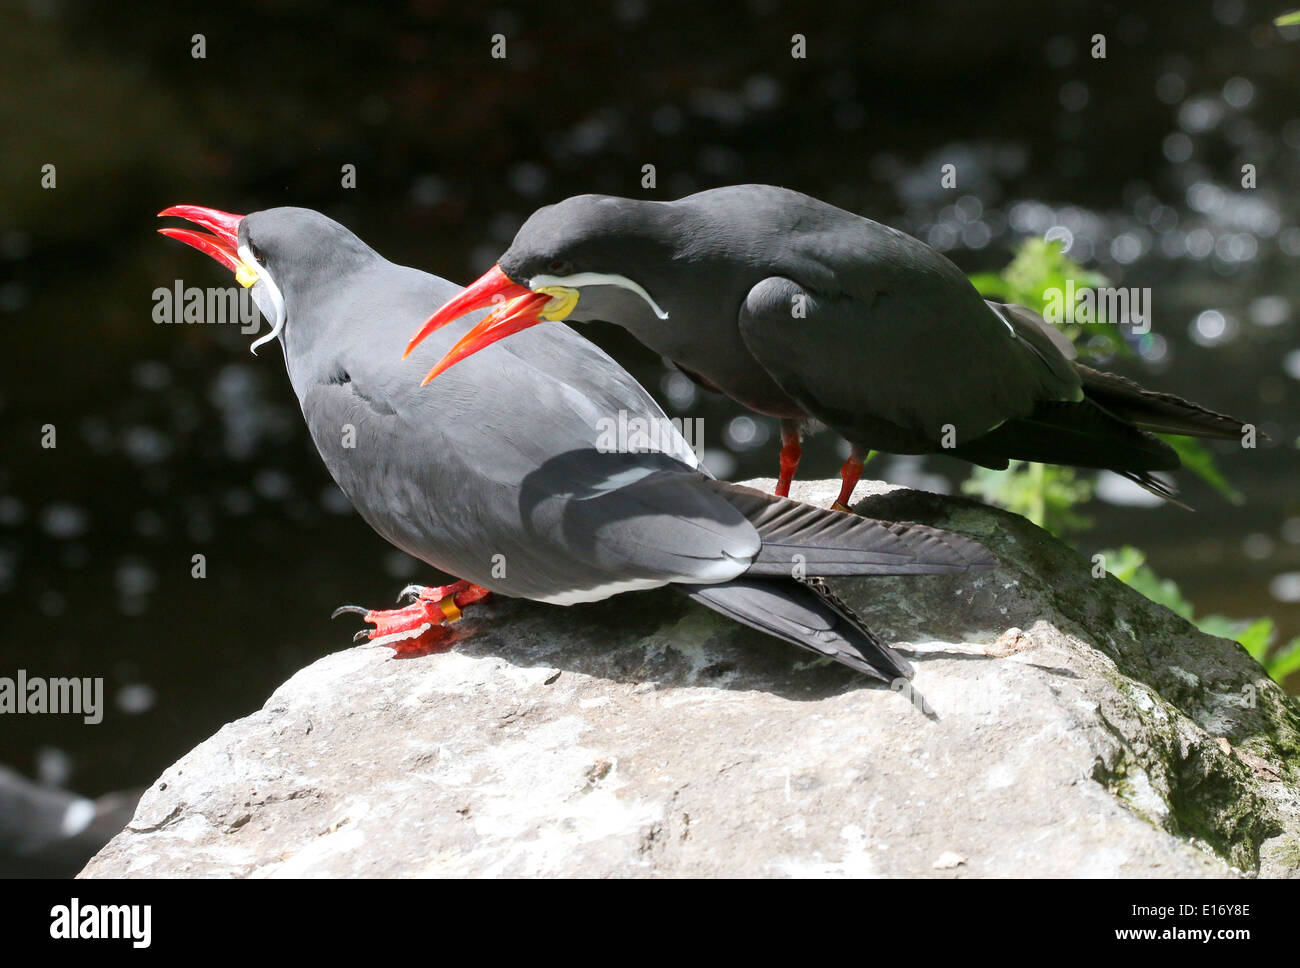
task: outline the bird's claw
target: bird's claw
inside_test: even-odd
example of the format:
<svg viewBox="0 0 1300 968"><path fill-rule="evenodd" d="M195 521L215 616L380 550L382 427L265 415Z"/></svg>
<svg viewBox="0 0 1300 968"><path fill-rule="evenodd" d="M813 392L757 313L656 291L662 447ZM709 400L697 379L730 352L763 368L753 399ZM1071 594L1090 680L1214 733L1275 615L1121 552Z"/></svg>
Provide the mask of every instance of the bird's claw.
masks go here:
<svg viewBox="0 0 1300 968"><path fill-rule="evenodd" d="M489 593L487 589L461 581L445 586L427 586L411 585L402 590L398 598L399 605L406 599L408 604L396 609L374 610L352 605L343 605L333 611L331 618L344 614L357 614L375 628L359 630L352 641L386 645L401 653L429 651L449 634L449 626L462 617L461 608L485 598Z"/></svg>
<svg viewBox="0 0 1300 968"><path fill-rule="evenodd" d="M389 646L399 653L408 653L425 650L446 636L451 619L441 604L417 598L414 602L401 608L382 610L372 610L354 606L343 606L335 610L334 615L347 614L359 614L370 627L361 629L353 637L353 643L370 643ZM449 598L447 604L453 606Z"/></svg>

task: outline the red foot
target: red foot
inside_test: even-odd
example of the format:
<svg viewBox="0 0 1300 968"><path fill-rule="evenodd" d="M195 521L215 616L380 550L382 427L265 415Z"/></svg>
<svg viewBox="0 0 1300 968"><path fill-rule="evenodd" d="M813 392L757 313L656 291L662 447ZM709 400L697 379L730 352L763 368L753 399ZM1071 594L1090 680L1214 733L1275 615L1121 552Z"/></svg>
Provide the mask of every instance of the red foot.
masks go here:
<svg viewBox="0 0 1300 968"><path fill-rule="evenodd" d="M782 418L781 427L782 448L780 454L780 474L774 492L776 496L788 497L791 483L796 473L801 456L801 446L798 421Z"/></svg>
<svg viewBox="0 0 1300 968"><path fill-rule="evenodd" d="M399 654L424 653L450 648L450 625L460 619L462 609L491 595L488 589L462 581L444 586L409 586L402 595L415 595L415 600L405 607L387 610L367 610L357 606L343 606L335 610L332 617L347 613L361 614L365 622L373 624L375 628L361 630L353 641L368 640L391 647Z"/></svg>
<svg viewBox="0 0 1300 968"><path fill-rule="evenodd" d="M850 456L842 466L841 471L842 487L838 498L832 505L832 509L842 511L850 511L849 502L863 471L864 462L855 447Z"/></svg>

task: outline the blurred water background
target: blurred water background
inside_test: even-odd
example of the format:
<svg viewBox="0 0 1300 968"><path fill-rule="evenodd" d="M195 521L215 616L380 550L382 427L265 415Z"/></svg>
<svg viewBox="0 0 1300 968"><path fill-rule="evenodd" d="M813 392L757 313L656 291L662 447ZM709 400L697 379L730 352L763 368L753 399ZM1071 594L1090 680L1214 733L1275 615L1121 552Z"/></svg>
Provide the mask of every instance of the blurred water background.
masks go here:
<svg viewBox="0 0 1300 968"><path fill-rule="evenodd" d="M1017 239L1046 234L1068 241L1070 256L1120 285L1152 288L1153 333L1119 369L1154 386L1258 422L1276 443L1255 453L1215 446L1220 466L1247 499L1234 506L1188 473L1178 479L1196 512L1129 504L1124 489L1106 485L1086 510L1097 526L1075 540L1084 551L1132 542L1204 612L1275 618L1284 639L1300 634L1299 351L1295 264L1300 252L1300 31L1272 27L1276 4L1230 0L1161 4L990 2L660 4L655 2L501 4L264 2L191 5L19 0L0 8L0 319L8 349L0 358L0 674L105 676L109 708L97 727L70 716L7 716L0 723L0 762L34 779L90 795L141 785L221 724L257 708L286 676L351 637L328 613L343 601L383 606L406 581L433 576L370 533L326 475L304 428L275 344L254 358L237 326L156 326L151 317L156 286L229 286L217 264L155 234L157 210L183 201L243 212L289 203L319 209L346 224L389 258L465 283L490 266L532 209L575 193L604 192L667 199L717 185L752 181L788 185L906 230L948 253L967 273L1003 268ZM709 464L726 477L772 476L776 467L776 426L702 392L613 327L587 329L677 415L704 418ZM943 458L883 458L868 472L896 482L953 492L969 468ZM831 476L842 459L837 440L825 435L808 443L802 475ZM957 165L958 189L940 189L941 165ZM193 554L207 556L207 579L190 578ZM492 34L507 37L507 58L491 59ZM1258 188L1241 188L1242 165L1256 165ZM656 165L657 188L640 188L644 164ZM807 37L807 58L790 56L794 33ZM39 446L44 425L57 427L57 448ZM356 188L341 187L341 166L356 165ZM1094 34L1106 36L1106 59L1090 57ZM57 188L40 187L45 164L56 165ZM204 34L206 57L192 57L194 34Z"/></svg>

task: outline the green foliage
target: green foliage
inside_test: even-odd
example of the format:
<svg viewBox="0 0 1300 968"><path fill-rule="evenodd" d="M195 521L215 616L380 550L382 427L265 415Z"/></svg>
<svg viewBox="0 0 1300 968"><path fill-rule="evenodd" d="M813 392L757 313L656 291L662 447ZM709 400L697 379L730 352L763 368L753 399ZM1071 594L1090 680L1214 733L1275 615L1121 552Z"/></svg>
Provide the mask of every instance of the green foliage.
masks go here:
<svg viewBox="0 0 1300 968"><path fill-rule="evenodd" d="M1005 472L976 467L969 479L962 483L962 491L1019 514L1059 537L1069 532L1083 530L1093 525L1091 520L1075 512L1074 507L1092 497L1093 482L1067 467L1012 461Z"/></svg>
<svg viewBox="0 0 1300 968"><path fill-rule="evenodd" d="M1041 313L1047 306L1046 290L1050 288L1063 290L1071 279L1078 290L1105 285L1106 279L1101 274L1085 270L1066 256L1059 241L1047 241L1041 238L1033 237L1024 240L1017 249L1012 262L999 273L989 273L972 276L971 281L981 293L988 297L1017 303Z"/></svg>
<svg viewBox="0 0 1300 968"><path fill-rule="evenodd" d="M1019 464L1004 472L978 471L963 486L964 492L1024 515L1057 535L1089 526L1089 520L1070 512L1069 504L1090 499L1094 488L1073 470L1062 468L1034 469L1034 465ZM1088 289L1109 284L1105 276L1082 268L1065 255L1059 242L1030 237L1020 244L1010 264L1002 272L978 274L970 277L976 288L986 297L1017 303L1042 314L1048 306L1050 290L1064 293L1072 281L1077 299ZM1218 469L1210 451L1197 439L1174 435L1161 435L1177 452L1183 465L1235 504L1243 499ZM1103 321L1084 324L1064 324L1059 327L1074 342L1087 335L1086 346L1101 346L1110 351L1131 355L1117 327Z"/></svg>
<svg viewBox="0 0 1300 968"><path fill-rule="evenodd" d="M1153 601L1169 609L1188 621L1193 621L1194 607L1182 595L1176 584L1172 580L1159 578L1145 563L1145 554L1136 548L1126 545L1117 550L1108 549L1101 552L1109 573Z"/></svg>
<svg viewBox="0 0 1300 968"><path fill-rule="evenodd" d="M1205 633L1235 640L1280 684L1293 672L1300 670L1300 636L1269 654L1276 637L1276 628L1272 619L1266 618L1240 620L1218 615L1195 616L1194 608L1172 580L1159 578L1145 562L1145 555L1136 548L1127 545L1117 549L1108 549L1101 552L1109 573L1156 603L1164 606L1195 625Z"/></svg>
<svg viewBox="0 0 1300 968"><path fill-rule="evenodd" d="M1167 434L1160 435L1177 453L1184 467L1203 479L1228 500L1236 505L1244 501L1244 496L1230 484L1214 462L1213 455L1197 438Z"/></svg>
<svg viewBox="0 0 1300 968"><path fill-rule="evenodd" d="M962 487L963 492L1020 514L1058 536L1090 527L1092 522L1072 509L1092 497L1094 481L1071 468L1015 461L1004 472L977 468ZM1063 254L1061 242L1029 237L1019 245L1011 263L1001 272L978 274L969 278L984 297L1019 304L1041 314L1048 308L1051 290L1064 294L1072 281L1077 299L1087 289L1107 284L1104 276L1084 269ZM1098 337L1109 350L1128 352L1116 326L1105 323L1065 324L1059 328L1073 341L1083 336Z"/></svg>
<svg viewBox="0 0 1300 968"><path fill-rule="evenodd" d="M1092 522L1077 512L1076 506L1092 498L1095 480L1070 468L1016 461L1003 472L976 467L961 491L1022 515L1057 536L1091 527ZM1270 618L1240 620L1218 615L1195 616L1195 609L1172 580L1159 578L1145 563L1145 555L1136 548L1126 546L1103 552L1110 573L1145 596L1195 624L1205 632L1239 641L1278 683L1300 668L1300 637L1274 649L1277 630ZM1047 307L1050 289L1063 293L1072 279L1078 297L1086 288L1107 285L1105 277L1085 270L1065 256L1059 243L1029 238L1018 249L1012 262L1001 273L972 275L971 282L987 298L1020 304L1042 314ZM1183 465L1208 483L1227 499L1237 504L1243 498L1218 469L1209 450L1197 439L1182 436L1161 435L1177 452ZM1067 324L1060 327L1073 342L1086 336L1085 351L1090 344L1116 353L1129 353L1117 327L1103 321L1086 324ZM1300 10L1292 22L1300 24Z"/></svg>
<svg viewBox="0 0 1300 968"><path fill-rule="evenodd" d="M1285 13L1276 17L1274 21L1276 26L1287 26L1300 25L1300 10Z"/></svg>
<svg viewBox="0 0 1300 968"><path fill-rule="evenodd" d="M1288 676L1300 670L1300 635L1286 645L1275 651L1264 665L1276 682L1280 682Z"/></svg>
<svg viewBox="0 0 1300 968"><path fill-rule="evenodd" d="M1108 285L1108 281L1104 275L1084 269L1063 253L1061 242L1034 237L1021 243L1011 263L1000 273L987 273L971 276L970 281L984 297L1019 304L1042 314L1048 309L1051 291L1064 295L1072 282L1076 302L1083 297L1085 291ZM1132 355L1117 326L1105 320L1096 320L1085 323L1065 322L1058 327L1073 341L1078 342L1083 335L1089 338L1084 344L1085 354L1091 345L1099 346L1105 351L1121 355Z"/></svg>

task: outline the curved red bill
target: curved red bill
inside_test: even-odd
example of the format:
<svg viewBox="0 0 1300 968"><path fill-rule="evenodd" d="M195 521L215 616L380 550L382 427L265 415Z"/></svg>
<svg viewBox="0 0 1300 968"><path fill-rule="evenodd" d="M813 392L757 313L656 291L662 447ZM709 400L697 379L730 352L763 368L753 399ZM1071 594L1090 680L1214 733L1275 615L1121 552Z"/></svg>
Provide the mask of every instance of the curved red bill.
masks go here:
<svg viewBox="0 0 1300 968"><path fill-rule="evenodd" d="M518 295L501 305L477 324L458 341L429 372L421 382L421 386L426 385L441 373L462 360L497 341L542 321L537 313L553 298L545 293L535 293L525 289L522 295Z"/></svg>
<svg viewBox="0 0 1300 968"><path fill-rule="evenodd" d="M530 294L530 290L513 282L498 265L494 265L490 270L437 310L422 326L409 342L403 354L403 360L429 335L451 322L469 313L486 307L494 303Z"/></svg>
<svg viewBox="0 0 1300 968"><path fill-rule="evenodd" d="M238 227L244 216L195 205L176 205L157 213L159 217L174 216L184 218L210 230L211 235L190 229L178 228L161 228L159 233L183 242L201 251L220 262L233 272L239 269L241 260L237 252L238 240Z"/></svg>
<svg viewBox="0 0 1300 968"><path fill-rule="evenodd" d="M178 228L161 228L159 233L183 242L210 256L223 264L232 271L236 271L242 263L235 248L217 237L188 229Z"/></svg>

